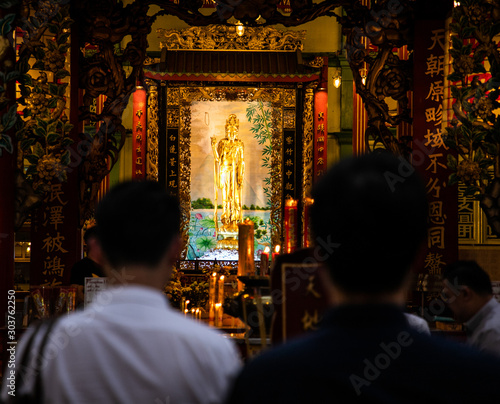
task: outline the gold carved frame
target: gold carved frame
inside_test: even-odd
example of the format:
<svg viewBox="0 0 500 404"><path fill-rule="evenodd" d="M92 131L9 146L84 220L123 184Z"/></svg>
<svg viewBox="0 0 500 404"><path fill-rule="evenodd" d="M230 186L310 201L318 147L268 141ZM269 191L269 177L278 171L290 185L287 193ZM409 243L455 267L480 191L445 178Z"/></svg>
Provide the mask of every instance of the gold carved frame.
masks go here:
<svg viewBox="0 0 500 404"><path fill-rule="evenodd" d="M290 96L294 89L239 87L167 87L167 129L178 125L179 131L179 166L180 166L178 182L179 186L179 196L181 207L181 226L184 256L186 252L189 239L188 233L191 207L191 113L191 104L196 101L207 101L212 102L233 100L238 101L256 101L269 102L272 109L272 124L271 140L272 152L271 159L272 163L271 176L272 187L270 220L271 224L271 244L280 244L281 238L282 196L283 115L283 99Z"/></svg>
<svg viewBox="0 0 500 404"><path fill-rule="evenodd" d="M181 208L181 228L183 243L183 259L186 255L189 238L188 234L191 208L191 104L196 101L207 101L211 102L237 100L242 101L260 101L270 103L272 110L271 160L272 164L271 175L272 188L271 201L271 245L282 244L283 201L289 185L284 170L284 131L295 129L295 140L301 143L302 155L297 155L292 169L302 170L302 181L293 185L296 199L301 199L303 208L305 204L305 198L309 196L313 178L313 90L316 86L317 82L305 84L302 99L297 99L298 89L302 84L293 83L283 84L279 87L271 84L261 84L259 88L251 86L232 86L222 87L197 85L196 83L176 82L170 81L166 90L166 130L178 128L178 160L179 166L177 182ZM254 51L299 51L303 49L302 41L305 37L305 31L287 31L277 30L271 27L246 28L243 37L237 34L234 27L210 25L206 27L193 27L179 31L159 29L160 47L170 50L181 49L199 50ZM159 137L158 110L159 106L158 97L160 86L166 86L166 81L156 85L154 81L149 80L148 101L147 178L158 181L159 159L158 147ZM303 104L302 128L297 127L297 103ZM301 209L302 228L305 229L304 208Z"/></svg>
<svg viewBox="0 0 500 404"><path fill-rule="evenodd" d="M271 136L272 154L271 158L272 164L271 179L272 183L271 206L271 245L282 244L283 159L283 137L284 129L292 129L295 125L295 119L291 117L288 108L297 106L296 88L217 87L189 86L181 85L167 88L167 109L166 114L167 128L179 128L179 161L178 188L181 210L181 230L183 242L183 259L190 239L188 234L191 208L191 104L196 101L207 101L212 102L233 100L244 101L256 101L269 102L272 108L272 132ZM300 167L297 161L295 167L302 170L301 194L297 194L303 201L309 193L312 182L313 158L313 128L312 123L313 105L312 86L308 86L305 90L303 101L302 160ZM158 124L148 120L148 155L147 176L151 179L158 179ZM158 91L155 86L151 86L151 101L148 105L148 115L156 119L156 112L149 113L150 109L159 109L156 95Z"/></svg>

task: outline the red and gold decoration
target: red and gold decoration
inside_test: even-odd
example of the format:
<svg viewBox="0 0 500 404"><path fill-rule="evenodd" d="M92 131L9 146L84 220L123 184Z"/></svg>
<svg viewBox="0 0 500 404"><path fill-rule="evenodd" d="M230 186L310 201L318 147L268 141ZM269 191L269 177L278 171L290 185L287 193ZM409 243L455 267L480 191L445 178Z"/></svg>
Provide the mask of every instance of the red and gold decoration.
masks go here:
<svg viewBox="0 0 500 404"><path fill-rule="evenodd" d="M133 163L132 176L135 179L146 179L146 173L146 117L147 103L146 91L142 86L138 86L133 94L133 148L132 159Z"/></svg>
<svg viewBox="0 0 500 404"><path fill-rule="evenodd" d="M441 16L417 21L414 29L420 40L415 43L414 56L415 66L414 81L419 84L414 88L414 114L413 165L421 175L425 182L429 203L429 228L426 248L416 268L427 287L420 287L421 292L431 291L434 280L439 280L444 266L458 260L458 201L457 187L448 185L448 181L451 171L447 166L447 159L453 152L444 142L442 126L443 115L442 110L444 94L445 67L444 60L447 43L445 32L445 9ZM413 172L413 167L409 164L401 170L401 178L397 181L404 181L404 174ZM433 298L430 293L427 298Z"/></svg>
<svg viewBox="0 0 500 404"><path fill-rule="evenodd" d="M57 286L69 284L69 279L71 267L80 258L78 254L80 241L80 235L78 229L78 217L76 213L77 201L77 196L75 192L69 192L70 189L76 188L76 179L70 179L68 183L53 182L49 186L49 190L43 200L43 204L32 216L30 281L30 285Z"/></svg>
<svg viewBox="0 0 500 404"><path fill-rule="evenodd" d="M314 174L315 180L326 171L327 155L327 120L328 94L325 88L321 88L316 91L314 95L314 162L315 160Z"/></svg>

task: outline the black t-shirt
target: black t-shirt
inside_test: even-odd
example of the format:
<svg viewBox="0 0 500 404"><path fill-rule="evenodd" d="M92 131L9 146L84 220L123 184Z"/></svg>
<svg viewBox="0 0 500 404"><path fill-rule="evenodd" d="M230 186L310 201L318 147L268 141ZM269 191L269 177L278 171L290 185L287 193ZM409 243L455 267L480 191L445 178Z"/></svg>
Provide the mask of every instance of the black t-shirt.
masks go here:
<svg viewBox="0 0 500 404"><path fill-rule="evenodd" d="M74 265L72 268L70 278L70 284L84 285L86 277L103 277L104 275L102 269L99 265L89 258L85 257Z"/></svg>

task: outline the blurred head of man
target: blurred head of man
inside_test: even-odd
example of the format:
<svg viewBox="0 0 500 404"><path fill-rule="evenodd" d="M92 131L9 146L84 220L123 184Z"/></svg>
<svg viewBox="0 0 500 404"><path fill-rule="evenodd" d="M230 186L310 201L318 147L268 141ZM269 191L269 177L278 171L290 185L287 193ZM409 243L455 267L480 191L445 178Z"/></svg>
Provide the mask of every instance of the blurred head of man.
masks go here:
<svg viewBox="0 0 500 404"><path fill-rule="evenodd" d="M119 184L110 190L99 204L96 213L96 217L98 225L98 237L104 260L104 269L108 276L119 273L124 281L160 288L170 279L172 266L178 258L180 242L179 236L180 220L180 214L179 205L176 199L168 195L164 188L159 183L150 181L131 181Z"/></svg>
<svg viewBox="0 0 500 404"><path fill-rule="evenodd" d="M446 267L443 272L444 287L442 293L442 298L452 311L456 320L460 322L466 322L472 318L493 296L491 281L489 275L474 261L468 261L462 260L454 263Z"/></svg>
<svg viewBox="0 0 500 404"><path fill-rule="evenodd" d="M344 160L330 169L313 190L314 203L311 210L311 224L317 246L322 246L325 263L333 285L343 294L365 301L401 292L406 283L412 262L427 232L427 222L428 206L424 184L411 165L403 159L382 151Z"/></svg>
<svg viewBox="0 0 500 404"><path fill-rule="evenodd" d="M83 236L84 244L84 251L86 252L86 256L91 259L95 262L100 264L102 259L99 255L100 249L96 246L98 243L98 230L96 225L92 227L88 228L85 232Z"/></svg>

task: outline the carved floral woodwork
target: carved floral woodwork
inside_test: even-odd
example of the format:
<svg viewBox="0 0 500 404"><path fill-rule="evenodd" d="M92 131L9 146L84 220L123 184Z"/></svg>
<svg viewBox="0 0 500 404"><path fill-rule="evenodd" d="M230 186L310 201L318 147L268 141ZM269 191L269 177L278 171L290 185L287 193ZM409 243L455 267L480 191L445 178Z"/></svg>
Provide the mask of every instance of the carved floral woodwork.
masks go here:
<svg viewBox="0 0 500 404"><path fill-rule="evenodd" d="M148 45L147 36L151 30L151 26L156 16L147 16L148 6L141 2L136 1L126 6L113 0L96 0L79 3L76 7L80 19L79 24L82 48L95 48L95 52L84 52L81 62L80 87L85 89L80 119L93 121L99 123L97 134L90 139L91 148L79 167L80 187L81 222L91 216L93 203L96 199L101 181L109 172L117 160L119 152L125 141L126 132L122 122L122 114L135 87L142 78L142 69ZM101 112L92 112L90 108L94 99L100 96L107 96ZM122 50L118 48L126 36L130 36L130 40ZM131 65L131 71L127 74L124 68L125 63Z"/></svg>
<svg viewBox="0 0 500 404"><path fill-rule="evenodd" d="M351 4L352 0L326 0L314 3L310 0L290 0L286 12L278 6L278 1L256 0L216 0L216 10L209 14L202 12L203 0L183 0L176 2L168 0L144 0L145 3L157 5L163 10L163 14L168 14L176 16L191 26L204 26L212 24L224 24L238 21L247 26L255 26L280 24L288 27L301 25L311 21L321 16L334 16L334 9Z"/></svg>
<svg viewBox="0 0 500 404"><path fill-rule="evenodd" d="M66 115L67 91L69 72L66 68L66 61L69 44L70 28L73 22L69 15L69 5L50 1L39 1L34 3L23 2L18 15L10 21L12 28L14 23L23 30L23 39L19 48L17 61L5 78L18 81L21 96L16 100L18 111L23 105L22 115L23 119L15 119L19 171L16 175L16 228L20 227L26 219L31 209L38 205L41 199L48 191L53 183L66 181L68 168L70 163L70 153L67 148L73 142L68 135L74 126L69 123ZM18 118L13 107L3 118L12 117ZM24 163L25 158L29 163L25 170ZM36 78L33 71L38 71Z"/></svg>
<svg viewBox="0 0 500 404"><path fill-rule="evenodd" d="M448 156L448 167L456 172L449 178L451 184L461 181L466 185L465 195L477 197L492 230L496 235L500 237L500 138L498 134L500 118L495 111L500 107L498 81L500 74L500 53L497 37L500 32L500 7L498 3L485 0L468 0L453 9L453 23L449 25L452 32L452 41L453 49L449 51L453 59L453 72L447 78L452 82L451 89L454 101L453 106L455 117L447 131L446 145L456 150L459 156L458 160L451 155Z"/></svg>
<svg viewBox="0 0 500 404"><path fill-rule="evenodd" d="M412 47L413 35L411 28L413 24L413 1L403 0L396 2L389 0L383 0L375 3L370 7L363 6L358 2L352 2L348 5L344 5L345 15L339 19L343 32L346 36L346 43L347 59L353 73L356 91L363 100L368 116L368 127L365 133L365 142L369 151L369 140L374 140L375 146L380 142L384 148L396 154L408 157L411 151L410 143L411 139L405 138L396 139L389 129L398 125L403 122L411 123L410 109L408 103L407 91L411 89L412 61L401 60L393 49L405 46ZM389 97L397 101L399 110L395 113L390 111L386 101Z"/></svg>
<svg viewBox="0 0 500 404"><path fill-rule="evenodd" d="M302 50L303 47L302 42L305 38L306 31L286 31L280 30L270 27L246 28L241 36L236 32L236 26L212 25L204 27L191 27L183 30L165 29L157 29L160 40L160 49L166 48L170 50L182 49L187 50L244 50L261 51L265 50L274 51L278 50L289 51Z"/></svg>

